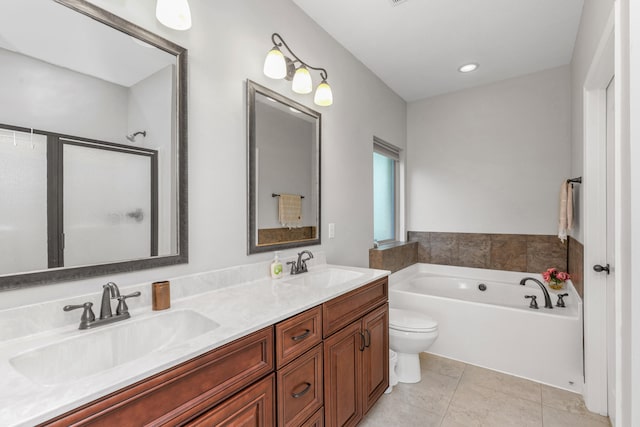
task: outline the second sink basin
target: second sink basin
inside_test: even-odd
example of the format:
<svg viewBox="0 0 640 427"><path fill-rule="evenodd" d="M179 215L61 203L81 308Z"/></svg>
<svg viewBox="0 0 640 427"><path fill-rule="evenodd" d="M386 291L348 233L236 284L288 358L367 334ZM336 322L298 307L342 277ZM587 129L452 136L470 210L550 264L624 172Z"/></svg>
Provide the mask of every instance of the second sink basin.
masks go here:
<svg viewBox="0 0 640 427"><path fill-rule="evenodd" d="M178 345L195 337L216 329L220 324L192 310L176 310L141 319L133 318L120 323L85 332L79 332L75 337L23 353L10 359L11 366L31 380L44 385L51 385L67 383L84 377L102 372L117 366L142 357L152 352Z"/></svg>
<svg viewBox="0 0 640 427"><path fill-rule="evenodd" d="M287 283L317 287L322 287L326 288L339 285L355 279L362 276L363 273L355 271L332 267L329 268L303 273L297 276L292 276L286 280Z"/></svg>

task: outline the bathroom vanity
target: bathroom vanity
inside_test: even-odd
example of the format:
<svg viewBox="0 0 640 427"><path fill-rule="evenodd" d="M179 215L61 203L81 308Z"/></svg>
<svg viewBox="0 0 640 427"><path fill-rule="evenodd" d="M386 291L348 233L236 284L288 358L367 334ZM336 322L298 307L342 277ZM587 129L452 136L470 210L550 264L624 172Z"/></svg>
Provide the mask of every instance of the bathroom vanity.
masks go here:
<svg viewBox="0 0 640 427"><path fill-rule="evenodd" d="M357 424L388 387L388 271L326 265L318 263L309 267L309 273L274 280L263 277L266 265L241 266L172 280L172 289L176 295L169 310L154 312L150 310L148 283L127 288L126 292L141 290L144 294L131 305L131 319L91 330L77 330L80 313L64 313L73 322L47 330L36 331L0 341L0 373L7 388L0 391L0 400L7 403L0 410L0 421L5 425L205 425L352 426ZM61 306L74 301L63 300L44 303L43 316L57 310L63 315ZM20 309L0 312L0 320L23 318ZM40 322L39 308L25 307L24 311ZM91 301L100 296L96 294L78 298Z"/></svg>
<svg viewBox="0 0 640 427"><path fill-rule="evenodd" d="M388 387L388 279L383 277L338 297L183 363L42 424L54 426L83 425L184 425L195 426L216 425L311 426L315 425L346 426L356 425Z"/></svg>

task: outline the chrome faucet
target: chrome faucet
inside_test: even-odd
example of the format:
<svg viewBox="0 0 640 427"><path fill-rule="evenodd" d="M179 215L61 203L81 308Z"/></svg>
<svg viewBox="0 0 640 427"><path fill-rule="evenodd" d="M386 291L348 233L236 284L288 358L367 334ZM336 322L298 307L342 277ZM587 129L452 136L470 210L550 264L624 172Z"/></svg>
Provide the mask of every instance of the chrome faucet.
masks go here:
<svg viewBox="0 0 640 427"><path fill-rule="evenodd" d="M79 329L89 329L95 327L112 323L130 318L130 314L125 299L132 297L139 297L142 293L138 291L127 295L120 295L119 289L115 283L109 282L103 286L103 292L101 302L100 319L96 319L95 315L92 309L93 303L88 302L78 305L68 305L62 308L65 311L70 311L76 309L83 308L83 312L80 323ZM115 315L113 315L111 305L111 299L118 299L118 304Z"/></svg>
<svg viewBox="0 0 640 427"><path fill-rule="evenodd" d="M294 275L306 272L309 270L305 262L313 258L313 254L308 250L304 250L298 254L297 261L291 261L286 263L291 266L290 274ZM306 254L309 256L306 258L302 258Z"/></svg>
<svg viewBox="0 0 640 427"><path fill-rule="evenodd" d="M520 285L524 286L527 280L531 280L537 283L542 290L544 295L545 301L545 308L553 309L553 304L552 304L550 296L546 288L543 283L542 283L538 280L532 277L525 277L520 281Z"/></svg>

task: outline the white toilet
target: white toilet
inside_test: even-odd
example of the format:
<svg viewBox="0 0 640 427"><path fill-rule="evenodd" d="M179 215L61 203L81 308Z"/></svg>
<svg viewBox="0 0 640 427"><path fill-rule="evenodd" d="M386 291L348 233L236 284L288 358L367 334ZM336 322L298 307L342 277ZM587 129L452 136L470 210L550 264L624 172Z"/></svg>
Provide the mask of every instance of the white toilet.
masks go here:
<svg viewBox="0 0 640 427"><path fill-rule="evenodd" d="M427 350L432 344L438 336L438 323L428 316L421 313L403 309L389 308L389 344L391 349L398 353L397 374L399 382L406 383L415 383L420 382L421 378L419 353Z"/></svg>

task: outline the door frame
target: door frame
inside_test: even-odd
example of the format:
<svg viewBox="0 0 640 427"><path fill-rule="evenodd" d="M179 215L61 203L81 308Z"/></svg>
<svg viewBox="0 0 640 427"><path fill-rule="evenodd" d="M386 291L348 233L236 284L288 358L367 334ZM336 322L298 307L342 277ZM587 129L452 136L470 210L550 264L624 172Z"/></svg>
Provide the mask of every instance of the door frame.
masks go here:
<svg viewBox="0 0 640 427"><path fill-rule="evenodd" d="M585 374L584 401L589 410L603 415L607 415L607 347L606 324L606 278L600 273L595 273L591 267L596 264L606 264L606 202L606 161L606 89L614 74L615 65L614 22L613 10L605 26L586 77L583 89L583 120L584 142L583 160L585 175L584 184L581 188L584 196L583 216L584 220L584 348ZM618 337L615 337L616 347L618 347Z"/></svg>

